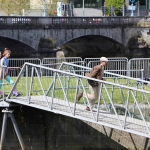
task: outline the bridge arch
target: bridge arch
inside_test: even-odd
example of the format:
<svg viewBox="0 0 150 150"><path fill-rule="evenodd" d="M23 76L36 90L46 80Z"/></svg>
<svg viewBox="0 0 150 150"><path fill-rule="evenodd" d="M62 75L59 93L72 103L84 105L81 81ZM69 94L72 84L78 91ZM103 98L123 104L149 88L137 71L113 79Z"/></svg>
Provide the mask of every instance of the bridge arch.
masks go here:
<svg viewBox="0 0 150 150"><path fill-rule="evenodd" d="M39 32L29 29L31 30L26 29L28 30L22 29L9 29L7 30L0 30L0 37L2 37L10 39L17 41L18 41L27 45L36 50L38 50L38 45L40 40L40 36Z"/></svg>
<svg viewBox="0 0 150 150"><path fill-rule="evenodd" d="M63 44L76 38L78 38L87 35L98 35L107 37L115 40L120 43L122 43L122 37L121 39L122 34L121 32L121 28L101 28L97 29L96 28L92 29L13 29L1 30L0 32L0 36L2 37L9 38L14 40L19 41L25 44L26 44L36 50L38 50L38 46L41 38L46 38L46 39L50 38L54 40L55 42L55 47L61 46Z"/></svg>
<svg viewBox="0 0 150 150"><path fill-rule="evenodd" d="M52 39L54 42L54 47L56 48L59 46L63 45L63 44L77 38L83 37L81 36L96 35L106 37L126 46L127 46L128 40L129 38L134 36L137 35L137 30L141 31L140 30L142 29L132 29L132 32L131 29L119 27L114 28L108 27L98 27L100 28L95 28L73 29L50 29L52 28L45 29L39 28L41 29L14 29L0 30L0 37L3 37L19 41L27 45L36 50L38 50L39 43L42 37L43 38L48 39Z"/></svg>
<svg viewBox="0 0 150 150"><path fill-rule="evenodd" d="M66 57L70 57L70 56L74 57L75 56L84 58L89 57L99 57L102 55L104 55L108 57L123 56L125 52L125 46L117 41L113 39L103 36L99 35L95 35L91 34L92 35L87 35L83 36L73 39L72 40L65 43L64 42L62 46L60 46L60 54L65 56Z"/></svg>
<svg viewBox="0 0 150 150"><path fill-rule="evenodd" d="M64 30L62 29L58 31L58 30L54 32L59 32L54 34L56 34L56 38L55 36L53 37L56 42L56 47L59 46L63 45L65 43L77 38L84 37L82 36L96 35L106 37L110 39L112 39L119 43L123 44L122 37L122 32L121 28L101 28L97 29L75 29L71 30L73 29Z"/></svg>
<svg viewBox="0 0 150 150"><path fill-rule="evenodd" d="M17 40L11 38L5 37L0 36L0 51L3 53L4 48L7 47L12 51L11 57L14 58L12 57L16 57L20 58L24 57L28 58L26 57L31 57L33 53L34 54L37 53L35 49L34 49L28 45L24 43Z"/></svg>

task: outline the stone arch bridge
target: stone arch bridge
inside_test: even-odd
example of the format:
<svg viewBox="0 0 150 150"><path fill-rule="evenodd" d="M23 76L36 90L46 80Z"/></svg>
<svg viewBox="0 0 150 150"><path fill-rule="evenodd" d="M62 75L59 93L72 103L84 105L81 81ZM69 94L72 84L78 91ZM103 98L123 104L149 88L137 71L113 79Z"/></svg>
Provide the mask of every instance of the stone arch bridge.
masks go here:
<svg viewBox="0 0 150 150"><path fill-rule="evenodd" d="M55 46L56 47L60 46L65 43L69 41L83 36L92 35L96 35L109 38L125 46L126 47L128 43L129 39L145 32L145 30L147 34L149 27L150 26L143 26L141 25L145 23L143 22L147 22L147 18L141 17L1 17L0 20L0 37L10 38L11 39L19 41L35 49L36 50L38 50L38 46L41 38L50 39L52 40Z"/></svg>

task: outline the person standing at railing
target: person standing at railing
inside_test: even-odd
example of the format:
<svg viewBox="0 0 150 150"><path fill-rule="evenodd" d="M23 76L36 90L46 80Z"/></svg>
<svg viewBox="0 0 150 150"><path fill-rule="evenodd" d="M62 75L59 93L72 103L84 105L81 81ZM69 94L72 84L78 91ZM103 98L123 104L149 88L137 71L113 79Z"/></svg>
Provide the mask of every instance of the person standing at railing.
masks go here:
<svg viewBox="0 0 150 150"><path fill-rule="evenodd" d="M9 58L8 60L9 56L10 58L11 52L8 48L5 48L3 54L3 58L1 60L1 66L7 66L4 68L4 77L8 83L12 86L14 85L14 83L12 79L8 74ZM15 97L20 96L23 94L18 93L16 89L14 89L13 92L14 96L17 96ZM2 74L3 72L1 72L1 76Z"/></svg>
<svg viewBox="0 0 150 150"><path fill-rule="evenodd" d="M90 109L91 106L91 110L92 109L95 103L98 98L100 89L100 86L101 82L94 81L92 80L88 80L89 86L89 88L90 94L87 94L87 96L89 100L90 108L89 106L88 108L88 105L86 109L86 110L90 111ZM90 73L86 73L85 76L92 78L98 79L101 80L106 80L103 77L104 72L104 68L107 64L108 63L108 59L105 57L101 57L100 60L100 64L93 67L90 71ZM80 92L77 96L78 101L81 99L79 98L85 97L86 99L86 93L81 92L81 94Z"/></svg>

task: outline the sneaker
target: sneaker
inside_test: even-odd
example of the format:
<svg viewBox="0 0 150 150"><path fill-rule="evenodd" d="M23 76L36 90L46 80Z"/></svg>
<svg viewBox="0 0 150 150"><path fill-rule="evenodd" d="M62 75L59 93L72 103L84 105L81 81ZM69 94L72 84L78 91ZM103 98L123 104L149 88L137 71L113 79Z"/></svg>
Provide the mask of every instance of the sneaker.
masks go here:
<svg viewBox="0 0 150 150"><path fill-rule="evenodd" d="M90 108L88 107L85 108L87 109L85 110L90 111Z"/></svg>
<svg viewBox="0 0 150 150"><path fill-rule="evenodd" d="M79 101L83 96L83 92L79 93L77 96L77 100Z"/></svg>
<svg viewBox="0 0 150 150"><path fill-rule="evenodd" d="M85 108L87 109L85 110L90 111L90 108L88 107ZM92 110L92 112L97 112L94 110Z"/></svg>
<svg viewBox="0 0 150 150"><path fill-rule="evenodd" d="M17 97L24 95L22 93L17 93L19 94L15 96Z"/></svg>

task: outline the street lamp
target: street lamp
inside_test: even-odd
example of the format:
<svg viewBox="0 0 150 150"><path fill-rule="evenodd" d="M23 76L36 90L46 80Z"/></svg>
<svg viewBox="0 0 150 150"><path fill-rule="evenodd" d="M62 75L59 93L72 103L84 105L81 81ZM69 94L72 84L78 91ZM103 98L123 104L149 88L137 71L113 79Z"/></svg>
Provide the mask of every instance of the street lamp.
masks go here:
<svg viewBox="0 0 150 150"><path fill-rule="evenodd" d="M44 11L43 12L43 16L46 17L46 0L43 0Z"/></svg>
<svg viewBox="0 0 150 150"><path fill-rule="evenodd" d="M84 15L84 0L83 1L83 17Z"/></svg>
<svg viewBox="0 0 150 150"><path fill-rule="evenodd" d="M133 3L136 1L134 0L130 0L131 4L132 2L131 7L131 16L134 16L133 12L134 8Z"/></svg>

